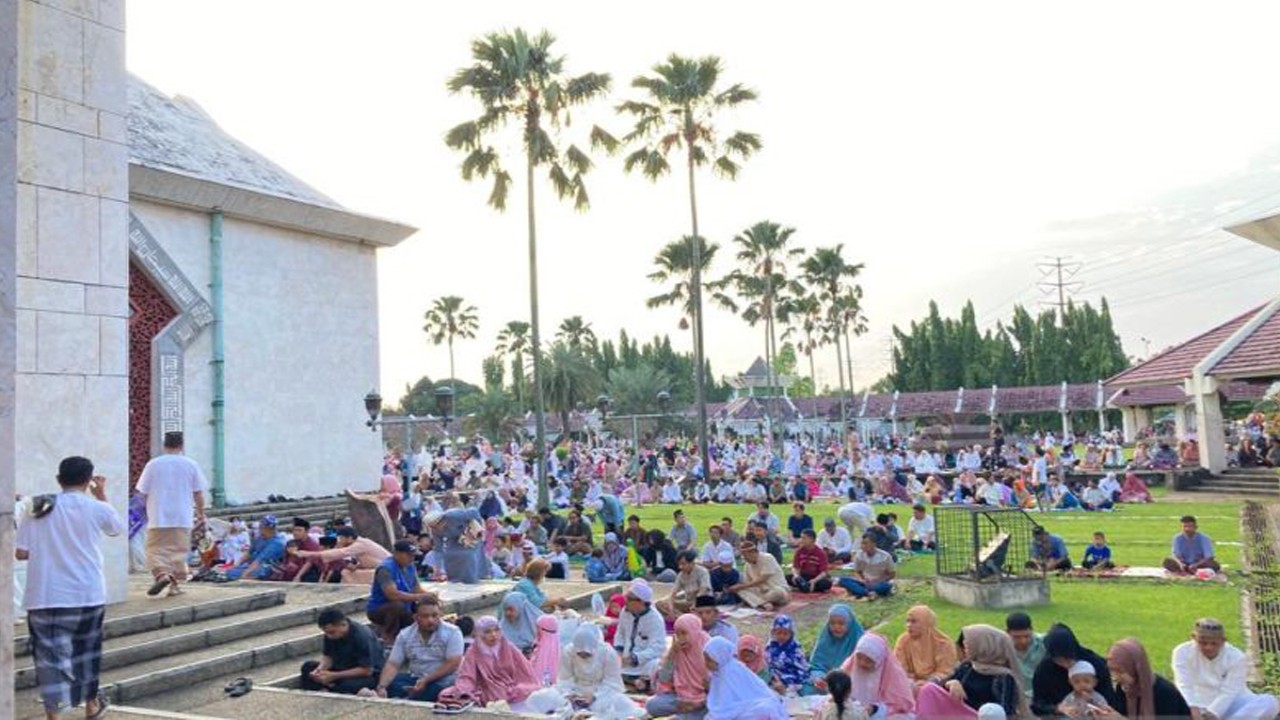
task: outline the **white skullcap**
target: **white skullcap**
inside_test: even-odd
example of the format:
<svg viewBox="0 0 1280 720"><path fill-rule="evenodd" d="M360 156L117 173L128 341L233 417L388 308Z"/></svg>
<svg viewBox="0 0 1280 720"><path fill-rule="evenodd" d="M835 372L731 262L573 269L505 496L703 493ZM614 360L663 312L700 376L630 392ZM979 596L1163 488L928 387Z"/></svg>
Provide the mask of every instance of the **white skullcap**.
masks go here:
<svg viewBox="0 0 1280 720"><path fill-rule="evenodd" d="M977 714L979 720L1006 720L1006 712L1001 705L994 703L986 703L979 708Z"/></svg>
<svg viewBox="0 0 1280 720"><path fill-rule="evenodd" d="M733 564L735 557L733 551L728 548L723 548L718 551L716 558L717 562L724 564Z"/></svg>
<svg viewBox="0 0 1280 720"><path fill-rule="evenodd" d="M1069 677L1075 677L1079 675L1083 675L1096 676L1096 671L1092 664L1086 661L1081 660L1072 665L1069 671Z"/></svg>
<svg viewBox="0 0 1280 720"><path fill-rule="evenodd" d="M644 602L648 603L652 601L653 594L653 590L645 581L637 579L631 583L628 592L631 595Z"/></svg>

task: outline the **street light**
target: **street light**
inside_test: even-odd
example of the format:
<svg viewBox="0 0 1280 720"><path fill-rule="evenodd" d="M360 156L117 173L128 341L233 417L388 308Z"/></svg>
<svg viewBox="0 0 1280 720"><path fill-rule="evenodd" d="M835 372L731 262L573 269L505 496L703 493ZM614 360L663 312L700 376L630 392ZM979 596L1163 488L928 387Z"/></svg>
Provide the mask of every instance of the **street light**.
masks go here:
<svg viewBox="0 0 1280 720"><path fill-rule="evenodd" d="M381 413L382 403L382 398L376 390L372 390L364 397L364 406L369 418L366 424L372 431L376 432L376 423Z"/></svg>

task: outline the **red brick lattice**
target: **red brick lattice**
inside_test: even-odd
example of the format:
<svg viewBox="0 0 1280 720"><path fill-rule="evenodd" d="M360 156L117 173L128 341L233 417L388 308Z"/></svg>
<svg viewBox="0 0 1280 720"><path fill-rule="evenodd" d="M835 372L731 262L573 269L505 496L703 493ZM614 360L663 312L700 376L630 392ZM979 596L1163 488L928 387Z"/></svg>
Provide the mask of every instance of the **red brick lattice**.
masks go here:
<svg viewBox="0 0 1280 720"><path fill-rule="evenodd" d="M147 275L131 262L129 268L129 484L132 491L151 453L152 421L152 340L178 315L177 311Z"/></svg>

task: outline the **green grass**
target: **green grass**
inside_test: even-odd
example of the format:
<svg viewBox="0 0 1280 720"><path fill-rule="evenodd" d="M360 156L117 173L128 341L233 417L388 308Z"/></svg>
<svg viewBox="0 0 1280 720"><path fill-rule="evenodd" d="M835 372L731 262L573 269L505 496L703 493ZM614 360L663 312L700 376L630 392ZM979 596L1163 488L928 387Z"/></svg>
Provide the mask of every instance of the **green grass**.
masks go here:
<svg viewBox="0 0 1280 720"><path fill-rule="evenodd" d="M1234 583L1207 585L1150 581L1097 581L1052 578L1050 605L1030 611L1037 626L1043 629L1055 621L1070 625L1085 645L1103 654L1112 642L1123 637L1138 637L1146 646L1157 672L1169 673L1172 648L1187 638L1193 619L1206 615L1219 617L1230 628L1240 628L1240 593ZM1172 536L1179 530L1178 518L1186 513L1198 516L1202 530L1216 541L1218 558L1232 571L1240 568L1239 502L1164 502L1165 492L1157 490L1154 505L1124 506L1112 513L1034 513L1035 519L1063 538L1077 563L1094 531L1105 531L1117 564L1157 566L1169 553ZM967 624L983 622L1001 626L1005 612L967 609L936 599L926 579L936 574L932 555L922 555L902 563L900 574L905 581L902 594L892 600L853 605L865 626L882 625L882 632L892 639L903 630L905 610L912 604L926 603L939 614L941 627L950 634ZM741 532L752 509L749 505L685 505L681 506L698 530L700 543L706 540L708 526L726 516L733 517L735 528ZM669 530L675 506L663 505L627 509L641 518L644 527ZM834 516L838 503L810 503L809 512L819 526L825 517ZM800 637L810 645L818 630L817 617L801 625ZM909 511L901 505L892 507L904 525ZM789 505L775 508L784 524ZM1239 630L1232 637L1239 643Z"/></svg>

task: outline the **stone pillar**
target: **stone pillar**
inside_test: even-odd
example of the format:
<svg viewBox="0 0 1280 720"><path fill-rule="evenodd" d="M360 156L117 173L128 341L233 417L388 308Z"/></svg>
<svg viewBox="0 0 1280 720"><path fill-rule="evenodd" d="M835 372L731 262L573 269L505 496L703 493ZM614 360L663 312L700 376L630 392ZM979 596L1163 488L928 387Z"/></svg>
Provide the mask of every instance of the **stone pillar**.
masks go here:
<svg viewBox="0 0 1280 720"><path fill-rule="evenodd" d="M1070 413L1061 413L1062 436L1064 443L1072 436L1073 431Z"/></svg>
<svg viewBox="0 0 1280 720"><path fill-rule="evenodd" d="M1152 424L1151 408L1147 407L1134 407L1135 417L1135 421L1138 431L1148 427ZM1136 437L1136 433L1133 437Z"/></svg>
<svg viewBox="0 0 1280 720"><path fill-rule="evenodd" d="M14 718L14 614L13 597L15 466L14 422L15 417L16 312L15 308L16 218L17 114L18 82L17 66L18 24L17 0L0 0L0 559L0 642L0 718Z"/></svg>
<svg viewBox="0 0 1280 720"><path fill-rule="evenodd" d="M1135 408L1126 406L1121 408L1122 422L1122 431L1126 442L1132 442L1137 434L1138 427L1136 410Z"/></svg>
<svg viewBox="0 0 1280 720"><path fill-rule="evenodd" d="M1187 408L1180 403L1173 406L1173 411L1175 426L1175 435L1178 440L1185 440L1187 436L1188 425L1187 420Z"/></svg>
<svg viewBox="0 0 1280 720"><path fill-rule="evenodd" d="M127 319L128 215L127 80L124 51L124 4L123 0L18 1L18 122L16 299L17 307L16 446L22 448L13 473L21 495L54 490L57 462L70 454L92 458L98 473L108 478L109 499L122 515L126 510L128 436ZM109 602L123 601L127 582L127 537L108 539L103 546Z"/></svg>
<svg viewBox="0 0 1280 720"><path fill-rule="evenodd" d="M1200 466L1216 474L1227 469L1227 460L1223 421L1217 383L1212 377L1197 376L1186 381L1187 394L1192 396L1195 408Z"/></svg>

